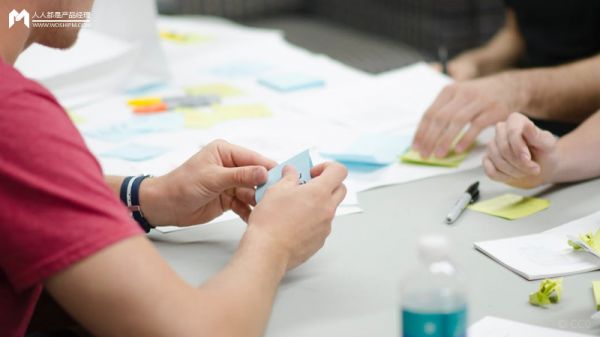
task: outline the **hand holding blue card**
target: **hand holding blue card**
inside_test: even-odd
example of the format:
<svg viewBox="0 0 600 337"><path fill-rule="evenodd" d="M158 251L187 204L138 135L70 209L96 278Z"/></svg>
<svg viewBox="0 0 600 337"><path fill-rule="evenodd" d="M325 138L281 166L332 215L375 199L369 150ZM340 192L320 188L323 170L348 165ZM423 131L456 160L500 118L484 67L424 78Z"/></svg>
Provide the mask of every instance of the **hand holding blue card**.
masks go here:
<svg viewBox="0 0 600 337"><path fill-rule="evenodd" d="M311 180L311 171L313 164L310 155L309 150L307 150L280 164L268 172L268 178L266 183L257 187L255 198L258 204L262 199L267 190L281 180L283 168L286 166L291 166L295 168L299 174L299 183L304 184Z"/></svg>

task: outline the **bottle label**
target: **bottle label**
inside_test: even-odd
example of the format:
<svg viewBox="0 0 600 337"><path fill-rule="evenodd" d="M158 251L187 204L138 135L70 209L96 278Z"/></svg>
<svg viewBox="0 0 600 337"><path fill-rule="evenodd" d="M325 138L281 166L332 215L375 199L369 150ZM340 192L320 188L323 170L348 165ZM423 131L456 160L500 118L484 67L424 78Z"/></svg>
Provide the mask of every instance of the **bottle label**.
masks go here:
<svg viewBox="0 0 600 337"><path fill-rule="evenodd" d="M467 316L466 307L452 312L442 313L417 312L403 309L402 312L403 337L466 337L466 332Z"/></svg>

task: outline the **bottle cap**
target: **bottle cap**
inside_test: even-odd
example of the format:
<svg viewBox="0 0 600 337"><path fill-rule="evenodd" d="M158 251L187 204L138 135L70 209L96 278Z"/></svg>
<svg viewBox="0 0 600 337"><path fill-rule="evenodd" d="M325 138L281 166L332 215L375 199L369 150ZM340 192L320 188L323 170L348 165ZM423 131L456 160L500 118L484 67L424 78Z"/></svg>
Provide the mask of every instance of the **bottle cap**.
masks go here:
<svg viewBox="0 0 600 337"><path fill-rule="evenodd" d="M429 261L437 261L442 260L448 257L450 253L450 245L448 240L446 237L439 235L429 235L421 238L419 242L418 250L420 258Z"/></svg>

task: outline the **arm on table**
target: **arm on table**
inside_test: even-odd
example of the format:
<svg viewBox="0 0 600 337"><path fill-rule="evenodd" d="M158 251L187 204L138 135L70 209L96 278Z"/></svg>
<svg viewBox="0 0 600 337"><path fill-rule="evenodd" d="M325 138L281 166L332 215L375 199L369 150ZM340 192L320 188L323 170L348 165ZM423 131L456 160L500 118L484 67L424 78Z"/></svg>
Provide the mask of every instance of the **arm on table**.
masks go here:
<svg viewBox="0 0 600 337"><path fill-rule="evenodd" d="M316 178L304 185L299 185L297 172L286 166L281 181L269 189L261 203L250 213L248 228L234 257L223 270L196 290L179 278L145 237L135 237L113 245L53 276L46 283L47 290L75 319L97 336L205 336L216 337L223 336L242 337L263 335L278 285L286 271L304 262L322 247L331 230L331 223L336 209L346 195L346 189L342 183L348 172L339 164L327 163L314 167L310 173Z"/></svg>
<svg viewBox="0 0 600 337"><path fill-rule="evenodd" d="M489 42L478 48L466 51L462 53L449 62L449 73L455 79L461 81L489 75L514 67L523 55L525 50L525 44L519 29L513 9L507 9L505 24L494 36Z"/></svg>

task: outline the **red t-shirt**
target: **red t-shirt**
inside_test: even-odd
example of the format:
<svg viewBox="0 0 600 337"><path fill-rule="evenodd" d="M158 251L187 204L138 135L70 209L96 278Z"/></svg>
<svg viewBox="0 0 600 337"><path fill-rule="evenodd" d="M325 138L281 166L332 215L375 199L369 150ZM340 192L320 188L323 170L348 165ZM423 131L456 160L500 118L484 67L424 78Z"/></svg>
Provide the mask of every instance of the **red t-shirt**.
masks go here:
<svg viewBox="0 0 600 337"><path fill-rule="evenodd" d="M39 84L25 78L11 66L0 62L0 336L9 337L24 335L41 292L44 280L112 244L141 233L141 229L130 217L127 210L105 183L101 169L68 116L51 94Z"/></svg>

